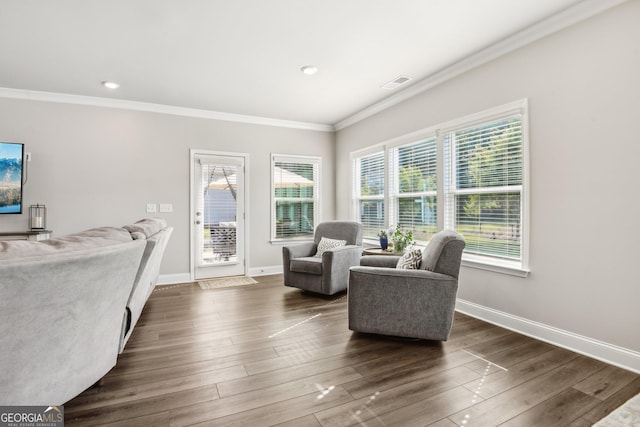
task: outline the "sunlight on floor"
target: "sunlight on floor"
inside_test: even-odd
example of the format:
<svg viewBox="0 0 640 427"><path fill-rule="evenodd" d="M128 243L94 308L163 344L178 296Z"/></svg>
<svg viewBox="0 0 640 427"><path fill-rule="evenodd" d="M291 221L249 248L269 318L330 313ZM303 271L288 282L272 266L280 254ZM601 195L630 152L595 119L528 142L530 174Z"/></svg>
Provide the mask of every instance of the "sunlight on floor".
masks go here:
<svg viewBox="0 0 640 427"><path fill-rule="evenodd" d="M360 424L364 422L361 417L364 411L368 412L370 414L375 418L378 416L368 407L373 404L375 399L381 394L377 391L367 399L363 404L360 409L355 410L352 415L352 418Z"/></svg>
<svg viewBox="0 0 640 427"><path fill-rule="evenodd" d="M321 400L322 399L332 391L335 389L335 386L333 385L327 388L325 388L319 384L316 384L316 386L320 392L320 393L316 398L317 400Z"/></svg>
<svg viewBox="0 0 640 427"><path fill-rule="evenodd" d="M474 392L473 398L471 402L473 404L477 403L477 400L480 394L481 390L490 371L491 367L494 366L506 372L508 371L508 369L487 360L473 353L466 350L462 350L462 351L475 357L487 363L487 365L482 375ZM471 414L467 413L461 423L463 426L467 426L471 418Z"/></svg>
<svg viewBox="0 0 640 427"><path fill-rule="evenodd" d="M322 313L320 313L303 320L297 323L296 324L281 330L273 334L268 336L268 338L272 338L291 330L318 317L322 315Z"/></svg>

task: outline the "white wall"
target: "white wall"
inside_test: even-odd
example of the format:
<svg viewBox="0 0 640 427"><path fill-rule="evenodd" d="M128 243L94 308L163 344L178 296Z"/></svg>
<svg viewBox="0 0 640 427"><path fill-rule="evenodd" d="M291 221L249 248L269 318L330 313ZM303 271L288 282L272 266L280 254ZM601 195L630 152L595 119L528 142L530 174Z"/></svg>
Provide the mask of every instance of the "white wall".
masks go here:
<svg viewBox="0 0 640 427"><path fill-rule="evenodd" d="M332 133L168 115L119 109L0 98L0 141L23 142L34 158L29 165L29 180L24 189L25 206L38 203L47 205L48 227L58 236L92 227L107 225L120 226L150 215L164 217L175 229L167 248L160 275L182 277L190 272L189 248L189 149L249 153L249 242L247 250L250 268L281 266L281 246L270 245L270 153L321 156L322 160L322 219L333 219L335 210L334 199L334 137ZM28 209L21 215L0 215L0 231L27 230ZM170 214L146 214L146 203L172 203L174 211Z"/></svg>
<svg viewBox="0 0 640 427"><path fill-rule="evenodd" d="M524 279L465 267L461 273L459 298L481 307L479 312L491 317L493 309L499 311L497 318L517 326L525 326L554 335L559 328L566 342L578 340L586 347L595 340L633 351L630 362L616 361L640 371L640 276L637 271L640 260L640 143L637 130L640 110L640 1L631 1L477 68L365 120L339 131L336 138L337 182L350 182L349 155L352 151L446 121L527 97L530 110L531 219L530 276ZM337 215L348 216L350 209L349 193L337 193Z"/></svg>

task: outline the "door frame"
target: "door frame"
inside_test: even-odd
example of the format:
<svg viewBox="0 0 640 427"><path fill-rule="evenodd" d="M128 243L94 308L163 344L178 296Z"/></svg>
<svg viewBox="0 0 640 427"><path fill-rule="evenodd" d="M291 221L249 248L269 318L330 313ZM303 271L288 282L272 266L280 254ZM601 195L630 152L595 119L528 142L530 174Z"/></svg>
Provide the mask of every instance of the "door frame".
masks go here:
<svg viewBox="0 0 640 427"><path fill-rule="evenodd" d="M195 282L196 256L196 251L194 238L196 217L195 212L194 193L196 184L194 175L195 173L195 157L198 155L207 155L223 157L242 157L244 162L244 176L245 180L244 191L244 237L242 243L244 251L244 263L243 267L244 275L247 274L249 263L249 253L247 244L249 233L249 184L249 153L230 152L201 149L190 149L189 168L189 184L189 225L190 269L190 280Z"/></svg>

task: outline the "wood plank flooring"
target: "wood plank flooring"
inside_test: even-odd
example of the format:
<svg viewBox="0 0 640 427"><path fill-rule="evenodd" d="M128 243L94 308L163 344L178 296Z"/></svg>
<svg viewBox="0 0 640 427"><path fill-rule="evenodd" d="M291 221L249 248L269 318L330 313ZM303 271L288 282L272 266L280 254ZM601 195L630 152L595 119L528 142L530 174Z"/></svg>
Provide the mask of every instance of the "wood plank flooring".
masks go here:
<svg viewBox="0 0 640 427"><path fill-rule="evenodd" d="M195 283L156 288L117 366L96 385L64 405L66 426L110 425L115 426L370 426L589 426L640 391L640 376L635 374L457 313L450 339L444 343L393 338L349 332L347 325L347 296L328 298L313 296L283 286L282 275L258 277L259 284L202 291Z"/></svg>

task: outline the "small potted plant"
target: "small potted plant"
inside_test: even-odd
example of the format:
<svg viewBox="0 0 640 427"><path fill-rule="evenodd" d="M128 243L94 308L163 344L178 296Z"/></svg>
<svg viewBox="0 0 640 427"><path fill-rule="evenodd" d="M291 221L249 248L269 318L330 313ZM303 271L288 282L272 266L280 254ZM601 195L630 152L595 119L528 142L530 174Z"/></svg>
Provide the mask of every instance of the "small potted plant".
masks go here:
<svg viewBox="0 0 640 427"><path fill-rule="evenodd" d="M380 232L376 235L380 238L379 239L380 246L382 250L387 250L388 246L388 236L386 230L380 230Z"/></svg>
<svg viewBox="0 0 640 427"><path fill-rule="evenodd" d="M412 231L403 232L398 224L395 229L391 234L391 238L393 246L395 252L403 252L415 244Z"/></svg>

